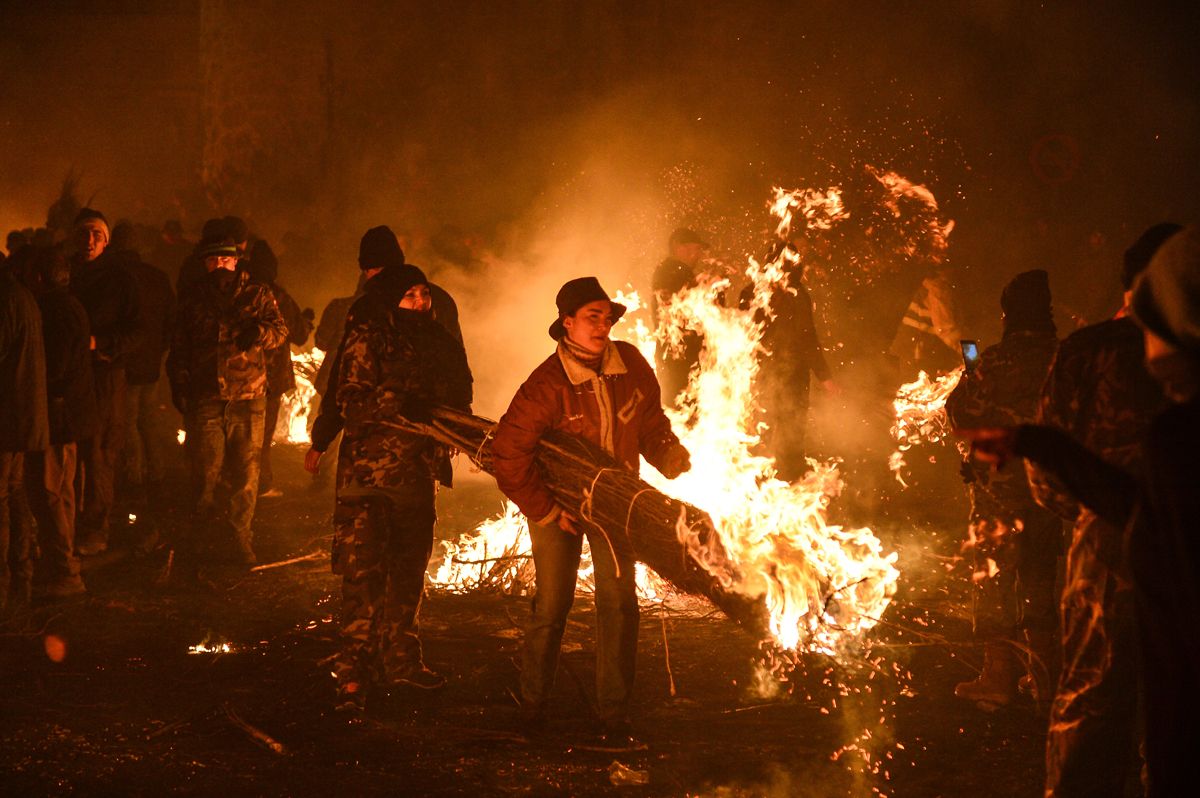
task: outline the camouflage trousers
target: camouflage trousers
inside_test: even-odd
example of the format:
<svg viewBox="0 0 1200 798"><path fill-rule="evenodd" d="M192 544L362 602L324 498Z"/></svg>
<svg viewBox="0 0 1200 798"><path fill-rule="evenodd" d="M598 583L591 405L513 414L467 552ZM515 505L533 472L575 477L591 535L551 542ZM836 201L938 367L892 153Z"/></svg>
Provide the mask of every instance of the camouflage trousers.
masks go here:
<svg viewBox="0 0 1200 798"><path fill-rule="evenodd" d="M1137 723L1137 640L1132 590L1108 565L1113 559L1102 552L1104 538L1119 540L1121 532L1092 516L1078 524L1067 557L1067 572L1060 606L1062 617L1063 664L1052 705L1047 743L1047 796L1123 796L1127 781L1134 772L1134 739Z"/></svg>
<svg viewBox="0 0 1200 798"><path fill-rule="evenodd" d="M251 526L256 504L265 401L263 396L255 399L229 401L215 400L198 402L185 419L192 478L196 528L191 543L195 554L212 548L210 525L214 515L224 509L235 543L240 540L248 545L251 537ZM230 479L229 494L225 507L218 507L218 488L224 468Z"/></svg>
<svg viewBox="0 0 1200 798"><path fill-rule="evenodd" d="M332 560L333 572L342 576L341 650L335 665L335 674L341 683L366 680L386 683L422 667L422 652L418 632L418 617L432 545L435 514L435 487L432 480L418 487L407 486L403 496L377 494L361 489L352 492L340 487L335 509Z"/></svg>

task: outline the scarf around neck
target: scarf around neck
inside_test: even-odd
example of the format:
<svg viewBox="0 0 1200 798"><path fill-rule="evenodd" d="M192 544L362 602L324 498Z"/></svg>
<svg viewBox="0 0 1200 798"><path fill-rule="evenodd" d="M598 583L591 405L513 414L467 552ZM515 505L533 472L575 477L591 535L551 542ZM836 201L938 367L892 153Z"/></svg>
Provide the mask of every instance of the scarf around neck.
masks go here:
<svg viewBox="0 0 1200 798"><path fill-rule="evenodd" d="M568 336L565 335L559 340L567 354L582 365L599 374L606 349L598 353L593 353L585 349L572 341Z"/></svg>

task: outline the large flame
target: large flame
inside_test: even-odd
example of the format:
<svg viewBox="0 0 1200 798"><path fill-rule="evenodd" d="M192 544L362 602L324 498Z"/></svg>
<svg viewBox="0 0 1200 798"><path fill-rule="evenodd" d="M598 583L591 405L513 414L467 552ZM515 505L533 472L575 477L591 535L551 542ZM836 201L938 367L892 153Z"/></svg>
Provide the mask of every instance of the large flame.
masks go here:
<svg viewBox="0 0 1200 798"><path fill-rule="evenodd" d="M310 443L309 428L309 420L314 409L317 392L315 386L316 377L326 354L323 350L315 347L307 351L290 353L297 387L281 396L280 421L274 432L275 440L295 444L306 444Z"/></svg>
<svg viewBox="0 0 1200 798"><path fill-rule="evenodd" d="M704 338L701 362L671 419L692 456L692 471L671 482L647 468L645 478L659 489L708 511L737 572L729 588L745 595L765 599L773 641L786 651L815 650L833 654L875 625L893 596L899 573L894 566L896 554L886 555L869 529L848 529L828 523L828 507L842 487L836 464L811 461L812 469L800 482L788 483L776 477L773 460L752 451L759 441L754 386L759 367L763 328L755 312L768 313L772 293L788 290L787 253L763 265L751 259L746 272L754 291L747 310L724 308L717 299L729 288L728 280L716 280L683 292L659 309L665 330L690 329ZM686 544L689 530L680 530Z"/></svg>
<svg viewBox="0 0 1200 798"><path fill-rule="evenodd" d="M960 366L949 373L932 378L922 370L915 381L901 385L893 401L895 422L891 428L891 434L898 444L889 461L889 466L900 483L904 486L903 472L906 465L903 454L916 445L924 443L937 443L943 440L950 432L945 406L947 399L959 383L964 373L964 367Z"/></svg>
<svg viewBox="0 0 1200 798"><path fill-rule="evenodd" d="M629 308L617 337L631 341L653 363L654 346L680 347L687 331L703 337L701 360L676 410L669 411L673 426L692 456L692 471L671 482L647 466L641 473L656 488L707 511L734 566L715 573L731 589L766 603L773 642L787 652L819 651L837 655L875 625L895 594L898 576L895 553L887 554L871 529L848 529L829 522L829 505L843 487L836 463L810 461L811 471L795 484L778 479L772 459L755 452L762 431L754 389L762 347L762 318L770 314L770 298L777 291L796 291L787 282L799 255L785 246L773 260L763 263L751 259L744 273L752 288L748 308L726 308L722 300L732 286L730 279L709 279L660 305L660 327L652 332L636 314L641 304L636 292L621 292L616 298ZM433 579L435 584L466 591L490 582L506 589L529 589L529 538L518 510L508 504L503 515L486 523L457 543L446 544L446 556ZM776 188L769 206L778 221L776 234L787 241L795 224L826 231L850 216L837 186L822 190ZM918 204L931 219L912 234L934 240L933 257L939 254L953 225L936 220L937 202L928 190L890 172L874 174L890 195L886 205L899 217L902 198ZM898 423L905 431L905 449L913 435L932 435L932 428L907 411L901 420L898 406ZM691 530L681 523L680 540L695 552L701 546ZM958 376L939 377L940 409ZM918 247L902 247L898 254L912 256ZM590 566L583 564L580 577L590 575Z"/></svg>

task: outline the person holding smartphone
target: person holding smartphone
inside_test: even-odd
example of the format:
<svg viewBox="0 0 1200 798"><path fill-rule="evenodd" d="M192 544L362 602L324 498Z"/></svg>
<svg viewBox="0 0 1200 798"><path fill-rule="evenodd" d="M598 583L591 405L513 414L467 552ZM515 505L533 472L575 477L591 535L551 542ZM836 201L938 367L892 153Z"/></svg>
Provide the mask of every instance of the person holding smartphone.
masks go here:
<svg viewBox="0 0 1200 798"><path fill-rule="evenodd" d="M1034 502L1021 462L995 472L970 462L965 470L971 501L969 541L974 561L972 604L974 633L984 650L983 668L978 678L956 685L955 695L986 706L1003 706L1013 700L1022 671L1018 652L1028 647L1045 663L1050 662L1055 643L1056 619L1054 593L1055 565L1062 542L1062 520ZM1058 345L1047 272L1035 270L1019 274L1004 288L1001 299L1004 332L1000 342L983 350L972 367L975 341L962 341L966 372L945 407L952 425L964 428L1002 426L1031 422L1037 417L1041 388Z"/></svg>

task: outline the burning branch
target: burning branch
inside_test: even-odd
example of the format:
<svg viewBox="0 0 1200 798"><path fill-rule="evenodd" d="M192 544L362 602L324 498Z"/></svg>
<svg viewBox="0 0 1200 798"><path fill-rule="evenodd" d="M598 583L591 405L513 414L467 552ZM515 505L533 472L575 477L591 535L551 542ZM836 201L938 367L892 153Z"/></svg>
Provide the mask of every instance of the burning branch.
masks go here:
<svg viewBox="0 0 1200 798"><path fill-rule="evenodd" d="M614 461L607 453L577 438L549 433L543 440L538 451L538 464L551 491L563 506L576 510L581 518L595 527L615 553L628 553L682 592L705 597L736 622L760 637L770 636L764 602L748 598L730 590L738 576L707 513L660 492ZM437 408L429 425L398 418L387 425L427 436L466 453L480 469L493 474L491 441L496 422L445 408ZM596 551L593 556L609 556L608 552Z"/></svg>

